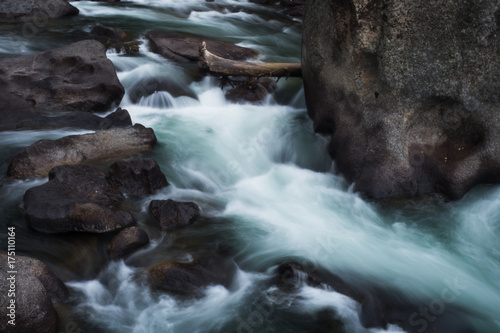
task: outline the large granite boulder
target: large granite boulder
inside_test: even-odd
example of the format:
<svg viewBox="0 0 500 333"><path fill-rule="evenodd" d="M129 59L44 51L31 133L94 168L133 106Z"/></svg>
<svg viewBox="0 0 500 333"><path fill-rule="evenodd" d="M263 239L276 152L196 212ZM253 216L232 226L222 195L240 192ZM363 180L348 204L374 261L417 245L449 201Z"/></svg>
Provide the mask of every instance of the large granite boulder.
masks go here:
<svg viewBox="0 0 500 333"><path fill-rule="evenodd" d="M160 31L151 31L145 36L149 39L151 51L159 54L167 59L179 62L197 62L199 58L199 46L202 41L206 41L208 50L212 53L218 56L233 60L244 60L250 58L254 58L258 55L257 51L248 48L240 47L230 43L195 35L191 35L183 33Z"/></svg>
<svg viewBox="0 0 500 333"><path fill-rule="evenodd" d="M308 0L304 19L302 68L308 112L314 122L315 131L331 135L329 150L339 171L356 184L355 188L373 198L412 196L439 191L452 198L459 198L477 183L490 183L500 181L500 21L498 1L476 1L464 0L441 2L419 0L406 2L352 0Z"/></svg>
<svg viewBox="0 0 500 333"><path fill-rule="evenodd" d="M47 176L48 172L54 167L60 165L70 165L107 159L133 156L145 151L152 150L156 141L156 137L152 128L146 128L139 124L137 124L132 127L124 128L115 128L94 133L81 135L75 135L67 136L57 140L41 140L23 149L13 157L8 168L7 175L14 178L25 178L37 176Z"/></svg>
<svg viewBox="0 0 500 333"><path fill-rule="evenodd" d="M113 64L106 56L106 49L102 44L94 40L86 40L44 52L37 55L24 57L0 59L0 87L3 92L11 93L21 97L37 111L55 112L68 111L76 111L93 112L106 111L120 102L124 94L124 89L117 77Z"/></svg>
<svg viewBox="0 0 500 333"><path fill-rule="evenodd" d="M122 229L135 223L133 217L127 212L119 210L120 205L125 199L120 190L108 183L106 176L102 171L87 165L74 165L70 166L58 166L51 170L48 183L28 189L23 198L25 216L29 226L38 231L48 233L61 233L75 231L101 233Z"/></svg>
<svg viewBox="0 0 500 333"><path fill-rule="evenodd" d="M77 8L69 4L67 0L14 0L10 1L4 0L6 1L0 1L0 22L20 22L33 21L37 22L45 20L49 18L56 18L66 16L76 15L80 12Z"/></svg>

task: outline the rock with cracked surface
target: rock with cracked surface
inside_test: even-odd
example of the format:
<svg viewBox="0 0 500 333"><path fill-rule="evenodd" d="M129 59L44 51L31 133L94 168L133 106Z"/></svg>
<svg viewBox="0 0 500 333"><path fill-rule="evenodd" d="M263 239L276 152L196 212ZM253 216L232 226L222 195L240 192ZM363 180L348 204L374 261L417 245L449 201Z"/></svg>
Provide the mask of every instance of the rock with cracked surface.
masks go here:
<svg viewBox="0 0 500 333"><path fill-rule="evenodd" d="M304 19L302 68L308 113L314 121L315 130L331 136L329 151L339 171L356 184L354 188L372 198L405 197L439 192L453 199L461 198L474 184L500 182L500 30L498 1L473 2L464 0L446 2L414 1L407 2L352 0L308 0Z"/></svg>

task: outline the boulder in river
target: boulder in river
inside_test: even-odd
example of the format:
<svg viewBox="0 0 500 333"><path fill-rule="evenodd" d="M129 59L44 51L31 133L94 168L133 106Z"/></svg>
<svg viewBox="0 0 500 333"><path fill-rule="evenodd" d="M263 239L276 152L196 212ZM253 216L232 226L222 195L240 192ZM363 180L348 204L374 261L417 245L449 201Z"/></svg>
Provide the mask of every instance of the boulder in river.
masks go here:
<svg viewBox="0 0 500 333"><path fill-rule="evenodd" d="M244 103L246 102L258 104L259 103L263 103L267 96L275 91L276 87L274 80L270 79L265 79L257 80L254 78L248 80L241 84L231 89L227 90L225 94L225 98L229 101L235 103Z"/></svg>
<svg viewBox="0 0 500 333"><path fill-rule="evenodd" d="M221 285L228 288L231 283L237 268L234 262L216 253L212 253L206 258L201 258L189 263L169 262L157 264L147 269L147 274L148 282L153 290L158 290L175 294L180 295L188 296L201 294L203 289L211 285Z"/></svg>
<svg viewBox="0 0 500 333"><path fill-rule="evenodd" d="M194 202L179 202L169 199L167 200L152 200L149 206L149 210L153 218L163 229L168 230L174 228L188 225L194 222L196 218L200 216L200 209Z"/></svg>
<svg viewBox="0 0 500 333"><path fill-rule="evenodd" d="M0 86L4 92L12 93L21 97L29 103L36 111L55 112L77 111L92 112L106 111L120 102L124 94L124 89L119 81L112 63L106 56L106 49L102 44L94 40L86 40L31 56L14 58L0 59Z"/></svg>
<svg viewBox="0 0 500 333"><path fill-rule="evenodd" d="M57 332L58 322L58 317L53 305L47 292L41 282L34 276L30 274L17 274L15 282L15 287L16 293L15 298L11 298L4 296L0 297L0 302L2 318L0 322L0 331L8 333L23 333L27 332L46 333L53 333ZM11 276L3 268L0 272L0 291L4 295L8 295L10 288L10 283L7 279ZM11 312L7 307L12 305L6 302L15 299L15 305L14 320L15 326L8 323L11 318L6 315Z"/></svg>
<svg viewBox="0 0 500 333"><path fill-rule="evenodd" d="M472 1L465 0L438 2L420 0L405 2L396 2L387 0L375 1L308 0L304 20L302 52L302 69L308 113L313 120L315 130L331 136L329 150L338 170L355 183L355 189L372 198L404 197L438 192L457 200L477 183L496 183L500 181L500 28L498 1Z"/></svg>
<svg viewBox="0 0 500 333"><path fill-rule="evenodd" d="M7 173L9 177L18 178L25 178L37 176L46 176L53 167L60 165L69 165L78 164L83 162L87 163L112 158L126 157L138 154L145 151L152 150L156 141L156 137L152 129L137 124L132 127L124 128L116 128L89 134L67 136L57 140L41 140L22 150L15 155L11 161Z"/></svg>
<svg viewBox="0 0 500 333"><path fill-rule="evenodd" d="M32 275L38 279L41 283L51 298L55 300L65 300L69 294L68 290L65 284L42 262L40 260L25 256L15 255L15 266L18 273ZM2 271L10 271L7 266L8 258L7 252L3 251L0 251L0 256Z"/></svg>
<svg viewBox="0 0 500 333"><path fill-rule="evenodd" d="M0 302L1 312L3 320L0 321L0 331L19 333L29 332L52 333L57 331L57 314L51 300L64 300L68 295L68 290L62 281L39 260L19 255L15 255L15 286L13 289L11 284L14 280L10 279L12 269L8 267L8 259L7 252L0 251L0 291L4 296L0 297ZM15 300L15 317L9 317L10 310L7 307L11 305L10 300ZM8 297L10 289L14 291L16 297ZM8 324L8 320L15 319L15 326Z"/></svg>
<svg viewBox="0 0 500 333"><path fill-rule="evenodd" d="M145 36L149 39L151 51L159 54L167 59L182 62L197 62L199 58L199 46L202 41L206 41L208 50L215 55L228 59L235 60L245 60L250 58L254 58L258 56L258 52L248 48L240 47L230 43L195 35L191 35L183 33L160 31L151 31Z"/></svg>
<svg viewBox="0 0 500 333"><path fill-rule="evenodd" d="M111 180L123 193L136 196L152 194L158 190L169 185L168 181L155 160L146 158L140 159L120 160L111 165L109 169L109 175Z"/></svg>
<svg viewBox="0 0 500 333"><path fill-rule="evenodd" d="M132 253L149 244L149 237L144 230L134 226L121 230L111 241L108 251L111 258L115 260L124 258L132 254Z"/></svg>
<svg viewBox="0 0 500 333"><path fill-rule="evenodd" d="M45 184L28 189L23 198L25 216L29 226L38 231L48 233L61 233L75 231L100 233L118 230L135 223L133 217L127 212L119 210L119 206L125 199L120 190L108 183L106 176L102 171L87 165L74 165L70 166L57 166L49 172L49 181Z"/></svg>
<svg viewBox="0 0 500 333"><path fill-rule="evenodd" d="M21 22L32 21L39 22L51 18L51 19L60 17L77 15L79 11L77 8L69 4L67 0L17 0L13 1L0 1L0 22L5 22L9 23L14 22Z"/></svg>
<svg viewBox="0 0 500 333"><path fill-rule="evenodd" d="M117 42L121 42L125 41L127 37L126 33L122 30L117 28L113 28L99 24L98 25L92 28L91 32L90 32L92 36L98 39L110 40L111 41Z"/></svg>
<svg viewBox="0 0 500 333"><path fill-rule="evenodd" d="M0 117L3 121L0 124L0 131L17 130L52 129L53 128L72 128L92 130L97 130L108 129L118 127L128 127L132 125L131 119L127 110L119 108L104 118L90 113L78 112L72 112L61 114L55 116L38 114L23 98L12 94L0 92Z"/></svg>
<svg viewBox="0 0 500 333"><path fill-rule="evenodd" d="M165 77L154 77L150 78L145 78L137 81L131 89L129 95L132 102L135 103L139 102L142 97L146 97L151 95L156 92L160 92L162 91L167 92L174 97L186 96L197 100L198 98L196 94L187 87L188 83L186 82L180 82L171 78Z"/></svg>

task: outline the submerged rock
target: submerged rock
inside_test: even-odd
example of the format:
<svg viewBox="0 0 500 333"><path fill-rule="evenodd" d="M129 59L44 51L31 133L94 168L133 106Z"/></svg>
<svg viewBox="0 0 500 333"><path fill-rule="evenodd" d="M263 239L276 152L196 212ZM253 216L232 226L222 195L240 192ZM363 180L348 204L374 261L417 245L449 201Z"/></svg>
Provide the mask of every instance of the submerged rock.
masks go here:
<svg viewBox="0 0 500 333"><path fill-rule="evenodd" d="M66 16L78 15L79 11L77 8L69 4L67 0L17 0L13 1L0 1L0 22L20 22L33 21L38 22L43 21L49 18L56 18Z"/></svg>
<svg viewBox="0 0 500 333"><path fill-rule="evenodd" d="M0 59L0 86L4 92L11 93L21 97L37 111L54 112L80 111L89 112L106 111L120 102L124 94L124 89L117 77L113 64L106 56L106 49L102 44L94 40L86 40L48 51L32 56L13 58Z"/></svg>
<svg viewBox="0 0 500 333"><path fill-rule="evenodd" d="M113 28L99 24L98 25L91 29L91 35L98 39L102 39L109 40L117 42L121 42L126 41L127 37L126 33L122 30L117 28Z"/></svg>
<svg viewBox="0 0 500 333"><path fill-rule="evenodd" d="M146 232L138 227L132 226L133 227L126 228L121 231L111 240L110 245L108 251L111 258L115 260L124 258L130 255L141 248L149 244L149 238Z"/></svg>
<svg viewBox="0 0 500 333"><path fill-rule="evenodd" d="M235 103L242 103L246 102L255 103L263 103L267 96L275 91L276 87L274 80L270 79L264 79L258 81L254 79L251 79L225 92L225 98L229 101Z"/></svg>
<svg viewBox="0 0 500 333"><path fill-rule="evenodd" d="M151 51L159 54L167 59L182 62L197 62L199 57L199 46L202 41L206 41L208 50L215 55L229 59L236 60L245 60L250 58L254 58L258 55L257 51L248 48L240 47L230 43L211 39L205 37L176 32L156 31L151 31L145 36L149 39Z"/></svg>
<svg viewBox="0 0 500 333"><path fill-rule="evenodd" d="M112 158L116 158L132 156L144 151L152 150L156 141L156 137L152 129L137 124L132 127L124 128L117 128L105 130L90 134L67 136L57 140L41 140L22 150L15 155L9 165L7 176L15 178L25 178L37 176L46 176L53 167L60 165L71 165L85 162L87 163Z"/></svg>
<svg viewBox="0 0 500 333"><path fill-rule="evenodd" d="M126 194L138 196L151 194L160 189L169 185L168 181L155 160L151 159L133 159L117 161L109 167L109 175L111 180L120 190Z"/></svg>
<svg viewBox="0 0 500 333"><path fill-rule="evenodd" d="M500 181L500 50L499 3L494 1L474 2L462 0L442 3L421 0L408 2L376 1L330 1L308 0L304 20L302 69L308 113L314 121L315 130L331 136L329 150L339 171L355 184L355 189L373 198L409 196L440 192L454 199L460 198L477 183L495 183Z"/></svg>
<svg viewBox="0 0 500 333"><path fill-rule="evenodd" d="M122 193L115 187L107 182L106 175L99 170L87 165L75 165L71 166L57 166L49 172L49 182L27 190L23 198L25 216L29 226L38 231L48 233L59 233L75 231L101 233L121 229L134 223L133 217L127 212L118 209L120 205L125 199Z"/></svg>
<svg viewBox="0 0 500 333"><path fill-rule="evenodd" d="M186 82L180 83L171 78L161 77L155 77L151 78L145 78L140 80L134 84L130 91L129 95L132 102L135 103L139 102L142 97L146 97L151 95L156 92L160 92L162 91L167 92L174 97L186 96L197 100L198 98L196 94L188 88Z"/></svg>
<svg viewBox="0 0 500 333"><path fill-rule="evenodd" d="M148 268L147 273L148 281L152 289L184 296L196 296L201 294L204 288L213 285L221 285L228 288L231 283L237 268L234 262L216 253L212 253L205 258L201 258L190 263L167 262L158 264Z"/></svg>
<svg viewBox="0 0 500 333"><path fill-rule="evenodd" d="M149 206L149 210L151 215L156 222L162 226L162 228L167 230L174 228L188 225L194 222L196 218L200 216L200 209L194 202L179 202L169 199L167 200L152 200Z"/></svg>

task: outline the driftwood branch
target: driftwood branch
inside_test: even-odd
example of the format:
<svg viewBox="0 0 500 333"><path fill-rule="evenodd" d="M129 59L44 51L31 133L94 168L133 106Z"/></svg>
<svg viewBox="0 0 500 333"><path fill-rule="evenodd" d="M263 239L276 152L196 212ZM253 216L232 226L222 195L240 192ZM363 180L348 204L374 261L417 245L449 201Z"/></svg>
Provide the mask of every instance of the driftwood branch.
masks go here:
<svg viewBox="0 0 500 333"><path fill-rule="evenodd" d="M199 67L214 74L233 76L269 77L301 77L302 75L300 63L262 63L238 61L223 58L209 52L206 47L206 42L203 41L200 45L199 52L200 52L199 63Z"/></svg>

